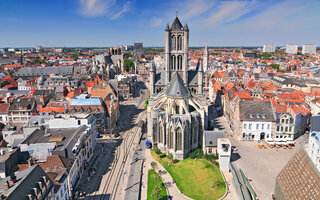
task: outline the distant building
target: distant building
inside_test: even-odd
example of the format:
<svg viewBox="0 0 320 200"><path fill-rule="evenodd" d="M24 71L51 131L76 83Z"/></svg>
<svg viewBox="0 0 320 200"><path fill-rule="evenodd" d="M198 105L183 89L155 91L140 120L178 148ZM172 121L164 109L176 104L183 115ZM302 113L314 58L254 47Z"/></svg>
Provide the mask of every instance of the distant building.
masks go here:
<svg viewBox="0 0 320 200"><path fill-rule="evenodd" d="M307 152L315 166L320 172L320 116L313 116L311 122L311 132L309 138L308 150Z"/></svg>
<svg viewBox="0 0 320 200"><path fill-rule="evenodd" d="M129 51L133 50L133 45L126 45L125 48L126 51Z"/></svg>
<svg viewBox="0 0 320 200"><path fill-rule="evenodd" d="M59 66L54 66L52 67L28 67L22 68L17 72L14 73L14 75L23 79L31 79L36 78L42 75L46 77L50 76L50 74L66 76L72 76L74 73L74 67L72 66L65 66L57 67Z"/></svg>
<svg viewBox="0 0 320 200"><path fill-rule="evenodd" d="M302 54L316 54L316 45L312 44L304 44L302 47Z"/></svg>
<svg viewBox="0 0 320 200"><path fill-rule="evenodd" d="M274 198L277 200L290 200L307 199L309 200L314 199L319 199L320 189L320 174L313 163L308 155L302 147L300 147L295 154L288 162L285 166L277 176L276 178Z"/></svg>
<svg viewBox="0 0 320 200"><path fill-rule="evenodd" d="M13 149L6 147L0 147L0 179L7 177L5 176L10 176L15 171L16 167L16 166L20 161L19 157L21 157L21 155L20 148Z"/></svg>
<svg viewBox="0 0 320 200"><path fill-rule="evenodd" d="M286 45L286 53L291 54L297 54L298 49L298 45L296 44L290 44Z"/></svg>
<svg viewBox="0 0 320 200"><path fill-rule="evenodd" d="M138 51L143 50L143 43L141 42L137 43L134 43L133 47L133 51L134 50Z"/></svg>
<svg viewBox="0 0 320 200"><path fill-rule="evenodd" d="M36 48L36 52L40 52L43 48L42 46L36 46L35 50Z"/></svg>
<svg viewBox="0 0 320 200"><path fill-rule="evenodd" d="M264 44L263 48L263 52L274 52L275 50L275 45L273 44Z"/></svg>
<svg viewBox="0 0 320 200"><path fill-rule="evenodd" d="M275 118L272 107L271 102L261 101L240 101L239 108L239 122L240 126L238 131L242 134L242 140L251 141L256 141L265 139L269 138L273 138L273 130L272 130L275 126Z"/></svg>
<svg viewBox="0 0 320 200"><path fill-rule="evenodd" d="M28 122L31 115L36 115L36 100L33 98L22 98L18 99L14 99L8 109L8 111L9 119L10 123L26 123Z"/></svg>
<svg viewBox="0 0 320 200"><path fill-rule="evenodd" d="M204 131L203 138L203 146L202 146L204 154L216 154L218 153L217 149L218 143L218 139L221 138L225 138L226 136L224 131L218 131L215 130L211 131Z"/></svg>
<svg viewBox="0 0 320 200"><path fill-rule="evenodd" d="M9 176L4 178L0 180L0 191L1 199L11 200L26 199L30 200L35 199L46 199L50 200L54 199L54 194L53 183L46 173L44 172L40 166L36 165L25 170L17 173L13 176Z"/></svg>

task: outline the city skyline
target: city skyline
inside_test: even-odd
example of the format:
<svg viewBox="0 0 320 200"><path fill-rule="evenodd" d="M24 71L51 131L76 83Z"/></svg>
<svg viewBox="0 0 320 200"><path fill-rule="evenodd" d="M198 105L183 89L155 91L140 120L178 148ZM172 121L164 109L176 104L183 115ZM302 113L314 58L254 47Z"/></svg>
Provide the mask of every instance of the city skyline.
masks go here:
<svg viewBox="0 0 320 200"><path fill-rule="evenodd" d="M320 2L310 0L302 2L297 0L286 0L277 1L273 0L263 1L240 0L230 1L210 1L206 0L178 2L162 1L130 1L108 0L72 0L51 2L35 1L30 2L18 1L0 1L0 26L2 30L0 34L0 47L33 47L37 45L64 47L102 47L133 44L135 42L143 42L145 46L150 47L163 46L164 40L162 33L167 23L171 24L177 10L182 23L187 23L190 28L190 46L204 46L207 40L209 46L260 46L271 43L277 46L283 46L287 44L296 44L300 46L307 43L320 44L318 37L320 29L314 26L320 18L317 12Z"/></svg>

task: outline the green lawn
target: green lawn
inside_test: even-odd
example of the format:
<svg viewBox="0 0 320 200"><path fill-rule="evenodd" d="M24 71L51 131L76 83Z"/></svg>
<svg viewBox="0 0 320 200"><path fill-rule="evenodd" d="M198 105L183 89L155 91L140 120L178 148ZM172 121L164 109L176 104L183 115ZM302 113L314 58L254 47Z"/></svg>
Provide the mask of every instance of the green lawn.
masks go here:
<svg viewBox="0 0 320 200"><path fill-rule="evenodd" d="M219 199L225 194L226 190L226 186L220 171L219 168L213 165L206 160L202 159L195 160L188 158L175 164L170 164L168 167L167 163L171 163L171 160L166 157L161 158L156 154L153 151L152 154L164 167L170 174L175 181L177 186L182 193L191 198L196 200L200 200Z"/></svg>
<svg viewBox="0 0 320 200"><path fill-rule="evenodd" d="M159 185L161 189L160 198L165 199L167 196L167 192L165 187L162 181L159 178L161 177L152 169L151 168L148 172L148 181L147 200L159 200L152 196L152 193L154 189L157 185Z"/></svg>

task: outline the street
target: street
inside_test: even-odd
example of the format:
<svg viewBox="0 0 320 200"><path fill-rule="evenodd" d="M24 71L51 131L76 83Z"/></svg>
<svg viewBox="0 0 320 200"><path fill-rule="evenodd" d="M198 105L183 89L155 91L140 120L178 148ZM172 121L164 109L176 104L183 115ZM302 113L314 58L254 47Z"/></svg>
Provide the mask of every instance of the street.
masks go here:
<svg viewBox="0 0 320 200"><path fill-rule="evenodd" d="M116 138L109 136L97 139L97 147L96 152L98 155L93 164L96 168L94 175L85 174L82 178L78 188L79 193L86 193L85 199L125 199L126 194L139 196L140 182L140 178L139 165L141 169L144 153L144 145L140 145L142 151L139 151L137 146L140 140L141 128L137 126L138 122L142 120L146 121L146 111L144 111L144 103L149 94L149 92L144 86L143 82L138 82L135 96L138 97L121 103L120 110L120 116L118 120L117 129L121 137ZM139 90L144 90L138 98L140 93ZM128 184L128 188L124 186ZM128 174L133 175L128 177Z"/></svg>

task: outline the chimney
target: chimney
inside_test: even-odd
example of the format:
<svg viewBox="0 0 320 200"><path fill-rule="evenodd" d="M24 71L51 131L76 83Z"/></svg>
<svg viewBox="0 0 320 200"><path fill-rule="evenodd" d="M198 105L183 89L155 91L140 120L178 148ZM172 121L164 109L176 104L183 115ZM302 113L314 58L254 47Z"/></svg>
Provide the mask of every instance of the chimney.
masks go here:
<svg viewBox="0 0 320 200"><path fill-rule="evenodd" d="M10 187L9 181L6 181L4 187L4 189L9 189Z"/></svg>
<svg viewBox="0 0 320 200"><path fill-rule="evenodd" d="M16 177L15 173L14 175L13 173L10 177L10 182L15 183L17 182Z"/></svg>

